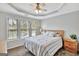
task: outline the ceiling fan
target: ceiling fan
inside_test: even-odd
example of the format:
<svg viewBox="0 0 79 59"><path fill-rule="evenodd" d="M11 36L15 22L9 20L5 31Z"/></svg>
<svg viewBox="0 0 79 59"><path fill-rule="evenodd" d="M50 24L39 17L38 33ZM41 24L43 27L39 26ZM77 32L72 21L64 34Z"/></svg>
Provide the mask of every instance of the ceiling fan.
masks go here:
<svg viewBox="0 0 79 59"><path fill-rule="evenodd" d="M36 13L38 14L43 12L48 10L44 9L45 3L35 3L34 5L34 9L35 13Z"/></svg>

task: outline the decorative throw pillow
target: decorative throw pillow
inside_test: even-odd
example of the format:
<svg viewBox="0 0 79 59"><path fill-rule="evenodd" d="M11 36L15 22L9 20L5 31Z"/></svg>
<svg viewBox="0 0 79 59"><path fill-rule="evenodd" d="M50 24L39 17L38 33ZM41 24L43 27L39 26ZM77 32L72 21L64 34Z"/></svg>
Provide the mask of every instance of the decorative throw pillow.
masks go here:
<svg viewBox="0 0 79 59"><path fill-rule="evenodd" d="M48 36L50 36L55 37L56 33L57 32L49 32Z"/></svg>

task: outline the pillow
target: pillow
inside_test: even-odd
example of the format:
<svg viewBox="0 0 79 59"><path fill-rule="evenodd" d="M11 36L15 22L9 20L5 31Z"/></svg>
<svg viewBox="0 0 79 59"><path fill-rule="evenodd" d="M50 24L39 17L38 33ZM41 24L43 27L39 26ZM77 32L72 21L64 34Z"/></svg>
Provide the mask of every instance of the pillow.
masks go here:
<svg viewBox="0 0 79 59"><path fill-rule="evenodd" d="M61 35L59 33L55 32L51 32L50 31L49 36L57 37L61 37Z"/></svg>
<svg viewBox="0 0 79 59"><path fill-rule="evenodd" d="M55 37L60 37L61 35L57 33L56 33Z"/></svg>
<svg viewBox="0 0 79 59"><path fill-rule="evenodd" d="M51 32L49 31L45 32L43 31L42 33L41 31L42 35L46 36L55 37L61 37L59 36L61 35L56 32Z"/></svg>
<svg viewBox="0 0 79 59"><path fill-rule="evenodd" d="M56 34L56 32L49 32L48 36L50 36L54 37Z"/></svg>
<svg viewBox="0 0 79 59"><path fill-rule="evenodd" d="M42 35L48 36L49 34L49 32L46 32Z"/></svg>
<svg viewBox="0 0 79 59"><path fill-rule="evenodd" d="M42 31L41 34L43 35L47 32L44 31Z"/></svg>

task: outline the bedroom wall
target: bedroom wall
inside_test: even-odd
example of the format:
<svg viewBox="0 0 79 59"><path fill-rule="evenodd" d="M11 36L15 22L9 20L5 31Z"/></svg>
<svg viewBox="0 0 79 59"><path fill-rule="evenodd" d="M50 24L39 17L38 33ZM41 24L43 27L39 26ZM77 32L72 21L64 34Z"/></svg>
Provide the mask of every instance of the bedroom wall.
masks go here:
<svg viewBox="0 0 79 59"><path fill-rule="evenodd" d="M60 30L58 29L62 30L61 29L65 31L65 36L69 36L69 34L74 33L79 34L79 11L71 13L63 15L62 15L49 19L42 20L42 28L45 29L50 29L51 30L55 29L58 30L56 29Z"/></svg>
<svg viewBox="0 0 79 59"><path fill-rule="evenodd" d="M0 53L7 53L7 47L6 36L6 32L5 34L6 30L5 27L6 29L5 24L5 18L3 18L0 14Z"/></svg>

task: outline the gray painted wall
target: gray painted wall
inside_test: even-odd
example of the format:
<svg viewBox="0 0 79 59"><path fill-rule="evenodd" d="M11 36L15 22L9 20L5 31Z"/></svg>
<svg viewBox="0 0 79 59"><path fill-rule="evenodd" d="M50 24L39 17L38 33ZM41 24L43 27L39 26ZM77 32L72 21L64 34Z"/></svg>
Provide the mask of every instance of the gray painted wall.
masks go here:
<svg viewBox="0 0 79 59"><path fill-rule="evenodd" d="M50 19L42 20L42 28L45 29L52 29L50 30L57 29L63 29L64 30L66 35L68 36L69 34L74 33L79 34L79 11L78 11L76 12L75 12L63 15L58 16Z"/></svg>

